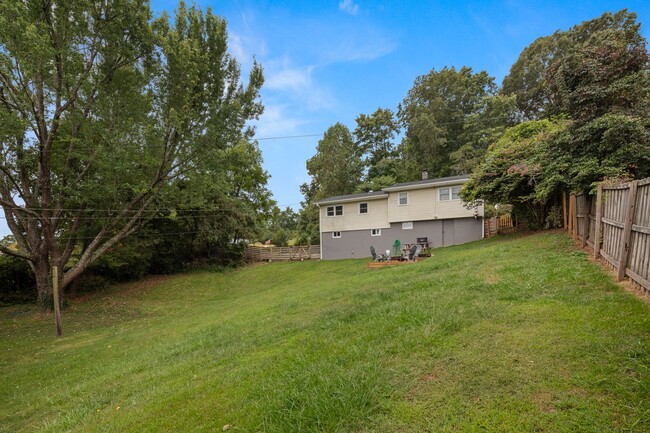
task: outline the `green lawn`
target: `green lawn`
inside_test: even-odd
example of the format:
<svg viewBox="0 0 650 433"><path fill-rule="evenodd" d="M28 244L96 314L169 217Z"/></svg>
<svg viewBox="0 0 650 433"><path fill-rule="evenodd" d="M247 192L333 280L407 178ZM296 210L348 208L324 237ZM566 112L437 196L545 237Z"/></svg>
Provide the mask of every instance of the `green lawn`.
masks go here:
<svg viewBox="0 0 650 433"><path fill-rule="evenodd" d="M503 237L434 251L434 257L413 265L367 271L365 260L266 264L221 274L204 271L124 285L80 300L64 312L64 338L55 338L54 320L30 307L0 308L0 432L218 432L228 423L232 432L645 432L650 431L650 307L615 285L604 271L589 262L585 253L575 250L563 235L550 233L524 237Z"/></svg>

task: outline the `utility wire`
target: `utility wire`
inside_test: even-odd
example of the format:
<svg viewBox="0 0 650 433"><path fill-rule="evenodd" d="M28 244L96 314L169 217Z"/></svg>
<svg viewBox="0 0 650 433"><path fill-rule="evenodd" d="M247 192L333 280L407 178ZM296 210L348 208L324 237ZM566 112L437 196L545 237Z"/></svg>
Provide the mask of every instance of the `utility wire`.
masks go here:
<svg viewBox="0 0 650 433"><path fill-rule="evenodd" d="M9 210L23 211L28 210L36 212L50 210L48 211L83 212L96 212L119 213L124 211L119 209L82 208L65 208L57 209L18 207L5 208ZM142 212L153 213L157 213L165 211L174 211L177 215L189 213L214 213L231 211L231 209L224 208L210 209L176 209L163 208L159 209L148 209L142 210ZM302 204L300 203L291 203L287 204L275 204L279 208ZM141 212L136 209L124 210L127 212L131 212L136 213Z"/></svg>
<svg viewBox="0 0 650 433"><path fill-rule="evenodd" d="M286 139L293 139L315 137L320 137L324 135L324 133L311 133L307 134L278 136L258 137L253 137L251 141L264 141ZM434 125L439 126L451 125L465 123L469 120L464 119L462 120L442 122L438 122ZM503 119L503 115L498 117L476 119L472 120L479 123L484 123L490 121ZM140 147L139 150L145 150L145 148L163 147L158 144L151 144L144 147ZM68 151L68 149L62 148L54 148L50 150L50 152L63 151ZM33 147L35 150L37 147ZM91 149L86 149L90 151ZM91 150L94 152L94 149Z"/></svg>
<svg viewBox="0 0 650 433"><path fill-rule="evenodd" d="M150 234L140 233L136 232L122 239L122 240L126 240L133 237L140 238L157 238L163 236L174 236L190 234L194 234L201 233L201 231L183 231L181 232L158 233ZM74 237L75 240L93 240L98 236L89 236L87 237ZM65 237L57 238L57 240L62 241L67 241L73 237ZM108 234L101 237L108 239L113 235Z"/></svg>

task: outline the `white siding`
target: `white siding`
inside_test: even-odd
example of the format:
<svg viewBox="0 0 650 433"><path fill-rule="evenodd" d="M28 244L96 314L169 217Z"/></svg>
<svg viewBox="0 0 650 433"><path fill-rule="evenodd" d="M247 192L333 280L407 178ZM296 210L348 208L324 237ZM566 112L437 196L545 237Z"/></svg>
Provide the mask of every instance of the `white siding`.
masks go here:
<svg viewBox="0 0 650 433"><path fill-rule="evenodd" d="M393 192L389 193L388 202L388 216L389 222L413 221L433 219L435 212L435 197L434 195L435 189L430 188L424 189L417 189L405 191ZM408 192L408 204L404 205L399 205L399 194L403 192Z"/></svg>
<svg viewBox="0 0 650 433"><path fill-rule="evenodd" d="M362 199L356 202L342 203L337 204L343 206L343 216L327 216L327 207L332 206L336 206L336 204L321 205L320 210L321 232L344 231L354 230L391 228L387 215L387 199L364 200ZM368 203L368 214L359 214L359 203Z"/></svg>
<svg viewBox="0 0 650 433"><path fill-rule="evenodd" d="M467 209L461 200L457 200L439 201L438 188L421 188L402 191L390 192L388 199L388 222L417 221L436 219L444 219L474 217L474 209ZM408 205L399 205L398 201L400 192L408 192ZM479 208L479 216L483 216L483 206ZM449 188L448 185L442 188Z"/></svg>

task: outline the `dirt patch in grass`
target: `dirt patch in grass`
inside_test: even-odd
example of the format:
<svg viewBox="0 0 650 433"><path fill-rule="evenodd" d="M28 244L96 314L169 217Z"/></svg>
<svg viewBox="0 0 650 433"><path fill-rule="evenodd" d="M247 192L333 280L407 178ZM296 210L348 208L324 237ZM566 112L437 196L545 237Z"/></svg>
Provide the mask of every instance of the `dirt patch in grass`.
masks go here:
<svg viewBox="0 0 650 433"><path fill-rule="evenodd" d="M154 275L141 280L117 285L108 290L101 291L88 292L69 300L74 304L81 304L101 298L126 298L130 300L135 295L144 295L150 290L175 277L172 275ZM110 302L114 303L117 302L113 300Z"/></svg>
<svg viewBox="0 0 650 433"><path fill-rule="evenodd" d="M479 275L485 282L492 285L500 283L502 280L500 273L504 267L498 265L488 267L482 269Z"/></svg>
<svg viewBox="0 0 650 433"><path fill-rule="evenodd" d="M430 372L421 377L420 380L422 382L432 382L436 381L440 379L444 376L445 371L444 371L443 367L439 366L437 367L436 367Z"/></svg>
<svg viewBox="0 0 650 433"><path fill-rule="evenodd" d="M539 410L546 413L551 413L556 411L555 405L553 403L555 397L553 393L546 391L542 391L532 394L531 398Z"/></svg>
<svg viewBox="0 0 650 433"><path fill-rule="evenodd" d="M171 275L154 275L156 276L151 276L143 280L141 280L125 285L117 294L124 296L130 296L134 294L142 292L155 287L167 281L174 277Z"/></svg>

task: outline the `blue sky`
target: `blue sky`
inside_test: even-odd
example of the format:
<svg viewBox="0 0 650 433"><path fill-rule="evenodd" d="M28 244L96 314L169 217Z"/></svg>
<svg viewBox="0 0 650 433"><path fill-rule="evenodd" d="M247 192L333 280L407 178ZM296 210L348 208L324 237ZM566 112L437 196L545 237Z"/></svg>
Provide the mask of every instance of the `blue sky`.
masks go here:
<svg viewBox="0 0 650 433"><path fill-rule="evenodd" d="M265 168L271 175L269 187L280 206L289 205L298 210L301 197L299 185L309 180L304 162L315 153L319 136L265 140L261 138L321 134L337 121L354 129L356 117L361 113L370 114L380 107L395 109L417 78L434 68L470 66L476 71L485 70L500 84L521 51L537 38L598 16L607 11L616 11L625 7L637 13L641 22L650 26L650 2L646 1L452 1L374 1L352 0L310 1L232 1L200 0L195 3L225 17L228 23L231 52L237 57L245 72L250 66L253 56L263 65L266 79L262 94L265 112L256 125ZM173 11L177 1L152 1L153 9ZM648 29L643 25L644 36L649 37Z"/></svg>
<svg viewBox="0 0 650 433"><path fill-rule="evenodd" d="M196 4L203 8L209 7L228 21L230 51L240 61L245 74L255 57L263 66L266 81L262 91L265 113L256 125L265 168L271 175L269 187L280 206L289 205L298 210L301 198L299 184L309 181L304 162L314 154L319 137L263 139L301 135L319 135L338 121L354 129L356 117L361 113L370 114L380 107L396 110L417 76L448 66L470 66L476 71L485 70L500 83L522 50L537 38L598 16L605 12L626 8L637 13L646 39L650 34L650 1L466 1L374 1L352 0L309 1L196 0ZM173 13L178 0L150 0L155 13L166 11ZM0 236L9 232L0 219Z"/></svg>

